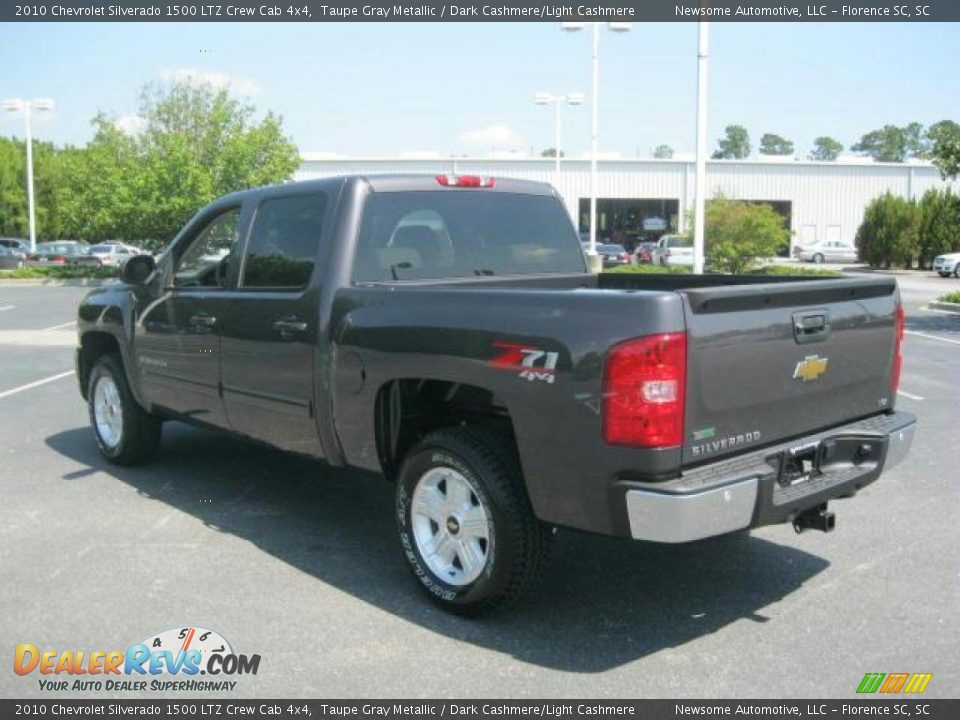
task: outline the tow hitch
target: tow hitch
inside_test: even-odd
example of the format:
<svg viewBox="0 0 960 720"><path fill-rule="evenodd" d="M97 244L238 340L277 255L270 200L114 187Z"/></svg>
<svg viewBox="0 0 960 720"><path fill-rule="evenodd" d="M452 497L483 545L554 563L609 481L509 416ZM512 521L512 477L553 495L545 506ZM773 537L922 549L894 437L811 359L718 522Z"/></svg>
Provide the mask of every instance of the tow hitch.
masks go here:
<svg viewBox="0 0 960 720"><path fill-rule="evenodd" d="M809 529L813 529L825 532L830 532L834 530L836 521L834 513L827 510L827 504L825 503L816 507L806 510L795 517L793 521L793 527L796 533L801 533L805 530Z"/></svg>

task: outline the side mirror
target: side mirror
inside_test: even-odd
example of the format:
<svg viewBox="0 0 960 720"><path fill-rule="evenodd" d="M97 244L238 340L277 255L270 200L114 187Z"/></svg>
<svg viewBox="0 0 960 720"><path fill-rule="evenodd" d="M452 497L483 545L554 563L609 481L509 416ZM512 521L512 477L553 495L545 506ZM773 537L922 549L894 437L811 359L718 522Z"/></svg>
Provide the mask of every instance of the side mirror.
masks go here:
<svg viewBox="0 0 960 720"><path fill-rule="evenodd" d="M134 255L124 259L121 263L119 273L121 279L126 283L134 285L145 285L152 277L156 269L156 262L153 256L149 255Z"/></svg>

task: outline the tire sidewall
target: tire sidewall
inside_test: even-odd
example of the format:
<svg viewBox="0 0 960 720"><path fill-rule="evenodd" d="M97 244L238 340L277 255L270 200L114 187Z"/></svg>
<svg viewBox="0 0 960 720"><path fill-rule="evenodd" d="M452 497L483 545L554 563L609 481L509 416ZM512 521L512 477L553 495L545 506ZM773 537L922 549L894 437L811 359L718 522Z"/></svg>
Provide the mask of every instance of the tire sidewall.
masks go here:
<svg viewBox="0 0 960 720"><path fill-rule="evenodd" d="M91 425L96 442L101 453L109 458L114 459L122 455L130 436L130 398L122 374L118 375L115 362L111 362L112 358L104 358L93 365L88 382L88 409ZM101 437L97 425L94 407L95 403L95 391L98 380L105 377L111 378L115 384L120 398L123 426L120 441L117 445L112 447L106 444Z"/></svg>
<svg viewBox="0 0 960 720"><path fill-rule="evenodd" d="M813 256L813 260L814 264L823 264L824 260L824 256L818 253Z"/></svg>
<svg viewBox="0 0 960 720"><path fill-rule="evenodd" d="M396 514L401 550L411 571L425 592L436 601L449 606L473 604L496 595L505 584L509 561L504 552L510 544L501 541L498 531L502 525L496 503L481 475L469 459L448 448L432 445L416 450L404 463L397 481ZM465 477L486 509L490 527L486 565L478 578L464 586L451 585L436 576L421 555L413 533L411 511L413 493L420 478L429 470L438 467L446 467L457 471Z"/></svg>

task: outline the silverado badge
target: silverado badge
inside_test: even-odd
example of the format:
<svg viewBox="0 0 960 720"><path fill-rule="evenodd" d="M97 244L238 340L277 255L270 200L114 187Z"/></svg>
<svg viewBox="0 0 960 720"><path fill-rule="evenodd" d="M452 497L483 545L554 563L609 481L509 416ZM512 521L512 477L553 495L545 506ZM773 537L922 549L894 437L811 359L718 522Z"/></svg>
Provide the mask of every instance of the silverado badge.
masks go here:
<svg viewBox="0 0 960 720"><path fill-rule="evenodd" d="M793 376L794 379L801 380L805 382L809 382L817 380L827 370L828 362L828 358L822 358L817 355L809 355L797 363Z"/></svg>

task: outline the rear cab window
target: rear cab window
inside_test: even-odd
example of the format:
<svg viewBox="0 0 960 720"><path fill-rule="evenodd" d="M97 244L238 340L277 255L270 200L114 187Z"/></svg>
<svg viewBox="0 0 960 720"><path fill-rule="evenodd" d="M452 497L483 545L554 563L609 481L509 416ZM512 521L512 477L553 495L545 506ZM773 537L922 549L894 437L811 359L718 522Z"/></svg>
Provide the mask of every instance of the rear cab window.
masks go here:
<svg viewBox="0 0 960 720"><path fill-rule="evenodd" d="M354 281L360 283L434 279L484 277L507 275L582 273L585 269L581 247L563 205L553 196L460 189L448 191L417 191L375 192L368 196L363 211L353 272Z"/></svg>

